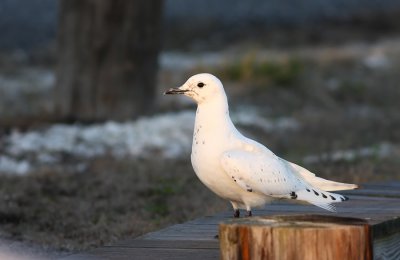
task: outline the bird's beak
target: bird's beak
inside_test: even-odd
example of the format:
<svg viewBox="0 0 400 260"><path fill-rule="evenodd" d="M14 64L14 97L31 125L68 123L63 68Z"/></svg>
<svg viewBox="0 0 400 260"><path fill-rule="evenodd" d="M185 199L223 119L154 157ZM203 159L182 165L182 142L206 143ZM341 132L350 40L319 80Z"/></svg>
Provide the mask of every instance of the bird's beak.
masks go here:
<svg viewBox="0 0 400 260"><path fill-rule="evenodd" d="M165 94L183 94L188 91L190 90L187 89L175 88L172 88L168 89L168 90L163 93Z"/></svg>

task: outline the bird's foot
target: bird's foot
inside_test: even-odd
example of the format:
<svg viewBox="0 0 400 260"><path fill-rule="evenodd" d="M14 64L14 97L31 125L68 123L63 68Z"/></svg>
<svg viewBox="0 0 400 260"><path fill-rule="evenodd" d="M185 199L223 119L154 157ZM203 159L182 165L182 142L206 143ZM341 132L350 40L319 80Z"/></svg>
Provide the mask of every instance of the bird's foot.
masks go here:
<svg viewBox="0 0 400 260"><path fill-rule="evenodd" d="M252 211L250 210L251 211L247 211L246 217L251 217L252 215Z"/></svg>
<svg viewBox="0 0 400 260"><path fill-rule="evenodd" d="M239 218L240 216L240 210L239 209L235 209L234 212L233 218L234 217L235 218Z"/></svg>

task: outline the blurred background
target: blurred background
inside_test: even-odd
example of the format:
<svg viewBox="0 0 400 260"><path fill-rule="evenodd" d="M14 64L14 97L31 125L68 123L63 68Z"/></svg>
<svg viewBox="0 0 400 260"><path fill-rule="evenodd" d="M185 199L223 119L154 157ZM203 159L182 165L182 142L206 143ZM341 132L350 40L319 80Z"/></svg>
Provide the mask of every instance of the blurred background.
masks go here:
<svg viewBox="0 0 400 260"><path fill-rule="evenodd" d="M106 244L128 237L133 237L175 223L230 209L229 205L205 188L196 177L189 163L195 106L185 97L162 96L164 89L181 85L191 75L203 72L213 73L222 80L229 98L232 119L244 134L263 143L278 155L303 166L322 177L352 183L379 182L399 179L400 153L400 2L396 0L336 0L314 1L307 0L263 1L160 0L140 1L106 0L1 0L0 6L0 160L0 250L45 256L57 256Z"/></svg>

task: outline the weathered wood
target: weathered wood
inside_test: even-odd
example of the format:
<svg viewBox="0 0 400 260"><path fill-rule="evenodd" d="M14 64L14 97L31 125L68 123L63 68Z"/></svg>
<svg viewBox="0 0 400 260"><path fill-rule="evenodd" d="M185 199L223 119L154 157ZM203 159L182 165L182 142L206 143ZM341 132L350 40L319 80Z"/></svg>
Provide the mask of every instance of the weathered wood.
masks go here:
<svg viewBox="0 0 400 260"><path fill-rule="evenodd" d="M221 258L226 259L307 259L311 260L326 259L350 259L372 259L372 242L370 238L370 230L369 226L365 221L358 219L312 215L310 216L286 216L260 217L227 221L220 225L220 236Z"/></svg>
<svg viewBox="0 0 400 260"><path fill-rule="evenodd" d="M400 259L400 197L392 194L399 190L400 182L392 182L369 185L364 185L368 192L360 190L345 192L345 194L351 193L350 200L343 203L337 204L338 213L331 213L310 205L301 205L284 202L279 202L268 205L263 209L257 209L253 212L262 219L272 218L283 215L288 225L292 222L304 222L305 218L313 221L307 225L303 224L298 226L311 232L313 228L319 228L324 227L324 232L331 232L336 228L341 229L332 239L343 241L349 241L358 240L362 247L361 236L365 234L362 227L368 225L372 239L373 249L373 259ZM76 255L70 255L67 259L177 259L220 259L219 242L224 239L217 240L215 236L218 232L219 223L231 220L232 212L225 212L210 216L204 217L181 224L174 225L155 232L149 233L137 238L128 239L114 244ZM307 236L303 239L308 241L308 251L312 252L316 248L310 241L315 241L325 248L328 242L329 236L318 235L311 238ZM280 234L284 243L300 236L295 229L289 230L282 224ZM357 230L351 238L342 226L348 226ZM311 215L319 215L319 223L315 223ZM342 218L348 222L346 225L338 220ZM352 253L361 253L357 247ZM287 249L283 248L280 257ZM249 221L243 218L239 221ZM357 259L369 259L367 258L353 258ZM346 258L336 258L341 260ZM323 257L319 259L328 259Z"/></svg>
<svg viewBox="0 0 400 260"><path fill-rule="evenodd" d="M214 259L218 259L219 257L218 249L188 249L166 248L130 248L118 247L120 248L112 247L103 247L83 254L79 254L67 257L66 259L71 260L81 260L102 259L135 260L150 260L169 259L173 260L177 259L188 260L186 259L195 260Z"/></svg>
<svg viewBox="0 0 400 260"><path fill-rule="evenodd" d="M395 260L400 259L400 233L396 233L398 234L393 234L389 236L384 237L375 239L373 248L374 254L374 259L391 259Z"/></svg>

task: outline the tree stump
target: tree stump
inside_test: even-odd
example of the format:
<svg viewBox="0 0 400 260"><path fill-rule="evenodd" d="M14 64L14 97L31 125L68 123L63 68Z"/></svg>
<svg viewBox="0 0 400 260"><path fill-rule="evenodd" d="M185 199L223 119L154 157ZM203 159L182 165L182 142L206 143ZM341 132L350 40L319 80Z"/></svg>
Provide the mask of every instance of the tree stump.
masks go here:
<svg viewBox="0 0 400 260"><path fill-rule="evenodd" d="M372 242L370 229L368 223L364 220L353 218L349 218L313 215L304 215L302 216L282 216L260 217L237 219L226 221L220 224L219 233L221 255L221 259L228 259L232 260L239 259L304 259L311 260L330 259L334 260L359 259L372 259Z"/></svg>

